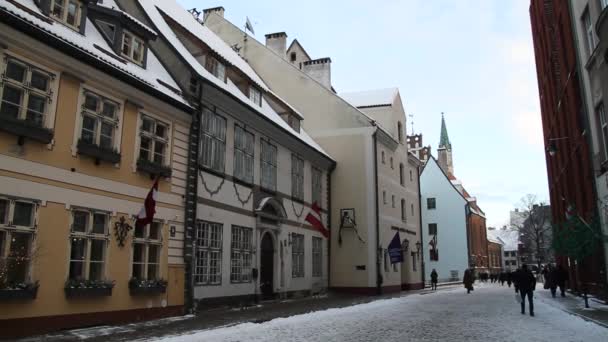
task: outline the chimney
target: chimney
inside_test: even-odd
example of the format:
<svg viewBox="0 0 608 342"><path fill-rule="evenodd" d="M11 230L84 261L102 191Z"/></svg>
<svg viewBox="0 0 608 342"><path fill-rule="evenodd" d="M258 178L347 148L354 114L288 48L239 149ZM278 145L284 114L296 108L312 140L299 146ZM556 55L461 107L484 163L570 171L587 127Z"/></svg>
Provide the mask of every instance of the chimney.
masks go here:
<svg viewBox="0 0 608 342"><path fill-rule="evenodd" d="M273 51L284 59L286 59L287 39L287 34L284 32L278 32L276 33L266 34L266 47Z"/></svg>
<svg viewBox="0 0 608 342"><path fill-rule="evenodd" d="M210 14L214 13L218 15L223 18L225 10L224 7L220 6L221 7L217 7L205 9L203 11L203 21L206 21L207 18Z"/></svg>
<svg viewBox="0 0 608 342"><path fill-rule="evenodd" d="M327 88L331 90L331 59L328 57L322 58L303 62L301 67L302 71L308 75L313 78Z"/></svg>

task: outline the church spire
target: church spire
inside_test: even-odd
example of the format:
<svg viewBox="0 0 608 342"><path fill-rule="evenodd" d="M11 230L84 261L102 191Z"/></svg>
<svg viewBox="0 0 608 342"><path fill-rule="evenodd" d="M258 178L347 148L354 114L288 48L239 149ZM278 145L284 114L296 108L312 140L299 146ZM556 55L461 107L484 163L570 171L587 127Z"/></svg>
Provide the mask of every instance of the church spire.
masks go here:
<svg viewBox="0 0 608 342"><path fill-rule="evenodd" d="M440 139L439 148L444 147L450 150L451 150L451 144L449 139L447 130L444 117L444 113L442 112L441 128L441 132Z"/></svg>

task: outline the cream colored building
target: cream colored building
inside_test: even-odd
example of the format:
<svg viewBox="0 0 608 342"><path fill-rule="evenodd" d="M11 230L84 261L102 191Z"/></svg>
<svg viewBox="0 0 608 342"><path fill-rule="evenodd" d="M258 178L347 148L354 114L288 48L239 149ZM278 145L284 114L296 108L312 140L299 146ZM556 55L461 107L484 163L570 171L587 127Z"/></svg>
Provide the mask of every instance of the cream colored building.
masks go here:
<svg viewBox="0 0 608 342"><path fill-rule="evenodd" d="M113 1L107 0L97 6L94 1L72 1L69 8L51 8L51 1L14 0L0 2L0 201L0 339L82 326L116 323L182 314L184 301L184 274L183 241L186 156L192 108L182 97L178 86L148 46L158 35L152 28L111 7ZM142 229L134 229L134 215L138 213L157 175L161 175L154 223Z"/></svg>
<svg viewBox="0 0 608 342"><path fill-rule="evenodd" d="M352 292L373 293L384 291L398 291L402 288L422 287L421 260L416 246L419 241L419 211L413 188L417 187L417 179L407 151L405 132L406 120L400 97L395 90L388 103L382 103L384 108L359 108L336 94L331 85L331 59L324 58L312 60L299 43L293 43L287 49L287 35L283 32L266 35L266 44L262 44L223 18L223 7L205 11L205 25L231 46L235 47L274 92L287 101L305 116L302 125L315 141L337 161L337 166L332 174L329 189L331 193L329 215L331 219L330 274L330 288ZM405 264L394 267L385 262L387 245L398 231L402 240L408 239L408 249ZM403 186L400 179L400 164L403 164L404 179ZM403 199L405 217L400 213ZM345 212L352 221L342 219ZM411 204L415 206L411 216ZM411 169L412 181L408 179Z"/></svg>

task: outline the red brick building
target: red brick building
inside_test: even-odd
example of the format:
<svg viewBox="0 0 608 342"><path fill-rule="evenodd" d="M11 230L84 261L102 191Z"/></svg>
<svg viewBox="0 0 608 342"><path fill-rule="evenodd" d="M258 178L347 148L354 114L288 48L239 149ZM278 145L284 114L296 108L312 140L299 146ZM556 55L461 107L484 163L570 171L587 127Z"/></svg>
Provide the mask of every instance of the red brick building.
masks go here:
<svg viewBox="0 0 608 342"><path fill-rule="evenodd" d="M572 30L572 19L569 12L569 1L559 0L531 0L530 13L538 79L543 131L546 150L553 153L546 153L546 161L553 222L558 224L565 221L565 214L568 207L575 208L576 213L587 221L596 215L595 192L593 181L594 176L588 140L588 129L583 107L582 96L576 53L576 47ZM590 291L599 292L600 271L603 266L601 251L579 263L564 256L556 256L557 263L568 268L571 280L568 286L576 290L583 290L586 286Z"/></svg>
<svg viewBox="0 0 608 342"><path fill-rule="evenodd" d="M489 263L487 237L485 213L479 208L474 198L466 197L469 202L469 214L467 220L469 251L469 261L471 266L474 267L477 272L485 272L489 271ZM465 189L465 195L468 195Z"/></svg>
<svg viewBox="0 0 608 342"><path fill-rule="evenodd" d="M500 273L502 268L502 246L500 242L491 238L489 238L487 242L488 255L489 263L489 272L493 274Z"/></svg>

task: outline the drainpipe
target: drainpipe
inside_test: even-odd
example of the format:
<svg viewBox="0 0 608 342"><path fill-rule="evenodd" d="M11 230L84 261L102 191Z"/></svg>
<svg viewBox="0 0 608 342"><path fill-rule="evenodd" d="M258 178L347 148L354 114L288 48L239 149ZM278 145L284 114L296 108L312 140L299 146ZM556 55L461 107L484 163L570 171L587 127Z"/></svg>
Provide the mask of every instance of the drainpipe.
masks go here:
<svg viewBox="0 0 608 342"><path fill-rule="evenodd" d="M327 208L328 206L327 212L328 212L327 216L328 228L330 232L330 236L328 242L327 273L327 286L329 290L331 283L331 244L332 236L331 232L332 222L332 217L331 212L332 214L331 195L331 176L336 167L336 163L334 162L328 171L327 178Z"/></svg>
<svg viewBox="0 0 608 342"><path fill-rule="evenodd" d="M422 213L421 209L422 205L421 199L422 200L421 192L420 171L420 166L417 166L418 193L419 213L420 238L421 248L421 276L423 289L425 286L425 273L424 252L424 243L423 236Z"/></svg>
<svg viewBox="0 0 608 342"><path fill-rule="evenodd" d="M381 267L379 244L380 240L379 227L380 220L379 215L379 203L378 196L379 198L378 183L378 174L377 151L377 127L372 136L373 145L374 167L374 177L375 185L374 189L375 201L376 231L375 251L376 259L376 268L377 272L376 285L376 293L381 296L382 293L382 280ZM372 126L376 126L376 122L372 122Z"/></svg>

